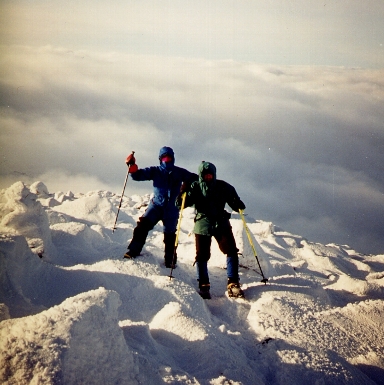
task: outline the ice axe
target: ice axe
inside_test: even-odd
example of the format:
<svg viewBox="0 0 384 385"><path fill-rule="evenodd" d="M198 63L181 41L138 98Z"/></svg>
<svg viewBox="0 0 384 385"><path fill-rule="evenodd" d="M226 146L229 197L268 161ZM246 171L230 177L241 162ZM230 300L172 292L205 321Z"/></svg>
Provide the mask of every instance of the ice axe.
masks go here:
<svg viewBox="0 0 384 385"><path fill-rule="evenodd" d="M173 257L170 274L169 276L170 280L173 278L172 273L174 267L176 252L178 245L178 241L181 223L183 208L184 210L186 196L186 192L185 191L182 195L182 202L180 210L179 218L178 220L176 236L175 241Z"/></svg>
<svg viewBox="0 0 384 385"><path fill-rule="evenodd" d="M124 194L125 189L127 182L129 174L129 168L130 164L127 164L128 167L124 183L123 190L122 192L120 201L116 216L114 224L112 234L116 228L116 225L118 217L122 202ZM134 155L135 151L132 151L132 155Z"/></svg>
<svg viewBox="0 0 384 385"><path fill-rule="evenodd" d="M250 244L257 262L258 266L260 270L260 273L259 273L262 277L261 283L262 281L265 285L266 284L268 280L264 275L257 255L256 249L252 240L250 231L246 223L244 215L244 210L241 210L240 208L239 213L243 222L244 227Z"/></svg>

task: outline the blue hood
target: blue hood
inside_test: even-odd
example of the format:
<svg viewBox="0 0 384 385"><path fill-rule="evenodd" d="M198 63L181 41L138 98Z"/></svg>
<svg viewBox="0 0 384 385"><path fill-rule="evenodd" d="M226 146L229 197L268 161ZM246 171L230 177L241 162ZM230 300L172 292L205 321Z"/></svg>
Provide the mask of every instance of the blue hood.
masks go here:
<svg viewBox="0 0 384 385"><path fill-rule="evenodd" d="M159 154L160 167L165 170L168 171L172 171L173 168L175 163L175 158L173 149L169 147L165 146L160 149ZM167 163L161 162L160 158L166 154L172 156L172 161Z"/></svg>

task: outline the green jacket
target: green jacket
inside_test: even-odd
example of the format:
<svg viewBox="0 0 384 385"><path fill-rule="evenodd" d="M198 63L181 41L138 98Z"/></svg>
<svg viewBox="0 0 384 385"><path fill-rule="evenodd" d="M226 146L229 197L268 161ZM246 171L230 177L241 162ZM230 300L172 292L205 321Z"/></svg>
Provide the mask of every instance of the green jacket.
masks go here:
<svg viewBox="0 0 384 385"><path fill-rule="evenodd" d="M212 236L217 231L224 226L229 226L230 213L225 210L225 205L228 204L235 212L245 208L244 204L240 199L234 187L224 181L216 179L216 168L212 163L206 162L202 162L199 167L198 172L199 176L199 180L192 183L186 192L185 207L193 206L196 210L194 230L195 234L207 235ZM203 177L205 173L209 173L213 174L214 178L212 182L208 184L204 181ZM181 205L180 197L177 201L179 209Z"/></svg>

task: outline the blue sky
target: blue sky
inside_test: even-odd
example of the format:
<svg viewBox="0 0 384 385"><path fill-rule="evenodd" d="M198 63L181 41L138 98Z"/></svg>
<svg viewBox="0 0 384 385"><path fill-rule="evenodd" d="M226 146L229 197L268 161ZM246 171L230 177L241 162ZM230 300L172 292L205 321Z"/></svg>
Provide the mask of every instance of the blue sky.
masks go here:
<svg viewBox="0 0 384 385"><path fill-rule="evenodd" d="M175 148L177 164L195 172L201 159L216 163L219 177L234 185L245 202L250 216L267 221L317 242L348 244L365 253L384 252L384 115L383 111L384 85L384 3L380 1L135 1L38 1L3 1L0 7L1 79L1 188L17 180L45 182L50 191L105 189L120 193L126 172L124 161L126 155L135 149L139 166L156 165L158 149L165 144ZM127 194L151 192L151 184L129 182Z"/></svg>

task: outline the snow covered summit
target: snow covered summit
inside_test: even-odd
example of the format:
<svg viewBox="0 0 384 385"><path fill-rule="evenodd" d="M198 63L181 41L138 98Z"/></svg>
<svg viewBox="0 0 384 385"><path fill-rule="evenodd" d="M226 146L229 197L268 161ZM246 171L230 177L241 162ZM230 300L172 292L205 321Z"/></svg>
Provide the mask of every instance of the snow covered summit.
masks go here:
<svg viewBox="0 0 384 385"><path fill-rule="evenodd" d="M173 272L174 280L169 280L169 270L163 266L163 238L160 224L151 232L142 255L134 260L121 259L136 223L151 196L124 197L116 230L111 232L121 197L105 190L86 193L59 192L52 195L42 181L29 186L19 182L0 192L0 382L6 384L250 384L382 384L384 376L384 255L365 256L344 245L322 245L286 232L270 223L246 218L254 239L262 269L269 280L266 286L262 282L239 215L233 212L231 222L240 254L240 277L246 300L230 299L225 294L226 284L225 259L213 241L212 256L209 262L213 299L204 301L198 294L194 266L193 209L184 210L178 249L178 266Z"/></svg>

